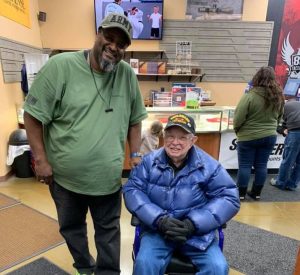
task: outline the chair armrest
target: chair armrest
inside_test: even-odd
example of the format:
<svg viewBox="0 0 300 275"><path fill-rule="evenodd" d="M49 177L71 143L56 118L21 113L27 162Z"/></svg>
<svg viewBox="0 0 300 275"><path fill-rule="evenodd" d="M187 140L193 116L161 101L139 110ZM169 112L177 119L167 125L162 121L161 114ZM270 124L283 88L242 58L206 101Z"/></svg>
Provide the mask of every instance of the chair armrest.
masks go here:
<svg viewBox="0 0 300 275"><path fill-rule="evenodd" d="M141 221L134 215L132 215L131 220L131 225L136 227L137 226L141 224Z"/></svg>

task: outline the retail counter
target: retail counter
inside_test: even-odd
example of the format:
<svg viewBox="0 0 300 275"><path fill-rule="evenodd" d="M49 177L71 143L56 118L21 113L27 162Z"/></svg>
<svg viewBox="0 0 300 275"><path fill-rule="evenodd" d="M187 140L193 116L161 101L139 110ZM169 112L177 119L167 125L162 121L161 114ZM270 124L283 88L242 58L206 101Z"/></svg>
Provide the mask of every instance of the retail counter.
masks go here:
<svg viewBox="0 0 300 275"><path fill-rule="evenodd" d="M183 112L193 117L196 124L196 134L198 137L196 144L198 146L220 162L226 169L238 169L237 148L236 136L233 130L233 120L235 107L231 106L216 106L210 107L209 106L198 109L169 108L167 107L157 107L147 108L148 114L148 118L142 122L143 129L149 128L151 123L155 120L160 120L165 127L167 122L167 118L171 115L179 112ZM277 141L269 158L268 169L278 169L282 160L284 145L284 138L281 134L277 136ZM124 170L130 169L128 156L129 156L128 144L126 147L126 158L124 164ZM163 141L161 138L160 144L162 147Z"/></svg>
<svg viewBox="0 0 300 275"><path fill-rule="evenodd" d="M154 120L158 120L162 122L165 127L169 116L176 113L183 112L193 117L195 121L196 127L196 134L198 137L196 144L198 146L208 153L216 159L219 159L220 146L221 138L221 133L233 129L232 124L233 121L234 107L226 106L219 107L217 106L209 107L202 107L198 109L169 108L167 107L151 107L147 108L148 118L143 121L142 126L143 130L149 128L151 124ZM124 169L130 169L128 155L129 157L129 149L127 144L126 149L126 156L124 164ZM163 143L161 138L161 140L161 146Z"/></svg>

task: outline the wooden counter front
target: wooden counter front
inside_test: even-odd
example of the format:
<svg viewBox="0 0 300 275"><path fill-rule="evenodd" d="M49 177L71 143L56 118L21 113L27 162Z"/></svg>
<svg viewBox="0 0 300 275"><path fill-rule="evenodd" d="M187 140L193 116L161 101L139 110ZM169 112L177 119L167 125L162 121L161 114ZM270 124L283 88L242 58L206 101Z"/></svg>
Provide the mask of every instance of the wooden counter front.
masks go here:
<svg viewBox="0 0 300 275"><path fill-rule="evenodd" d="M198 140L196 141L196 145L202 149L213 157L217 160L219 159L220 143L220 139L221 135L218 131L217 133L197 133ZM125 170L130 170L129 159L129 153L130 155L129 147L128 143L126 143L125 154L125 158L123 168ZM164 145L163 144L163 140L161 137L160 142L160 146Z"/></svg>

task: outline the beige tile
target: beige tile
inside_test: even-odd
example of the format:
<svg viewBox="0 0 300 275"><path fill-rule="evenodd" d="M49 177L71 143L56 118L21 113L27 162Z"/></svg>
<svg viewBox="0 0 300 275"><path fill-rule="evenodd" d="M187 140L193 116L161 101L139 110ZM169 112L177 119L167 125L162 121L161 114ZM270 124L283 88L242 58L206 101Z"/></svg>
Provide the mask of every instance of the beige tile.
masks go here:
<svg viewBox="0 0 300 275"><path fill-rule="evenodd" d="M300 240L300 202L283 203L263 202L250 202L252 203L243 202L240 210L234 219L240 222L299 240ZM56 218L56 212L55 207L48 190L47 186L38 182L34 178L26 179L11 178L7 181L0 184L0 192L17 199L21 200L21 202L38 210L52 217ZM134 232L134 228L130 224L131 214L123 206L121 220L121 236L122 240L121 257L121 263L122 275L130 275L132 272L132 262L131 255ZM4 272L15 269L41 256L45 257L71 274L75 271L72 266L73 261L69 253L66 245L64 244L27 261ZM88 217L88 236L90 244L90 248L92 255L96 256L96 251L93 240L94 236L93 225L89 214ZM230 275L241 275L243 274L231 268Z"/></svg>

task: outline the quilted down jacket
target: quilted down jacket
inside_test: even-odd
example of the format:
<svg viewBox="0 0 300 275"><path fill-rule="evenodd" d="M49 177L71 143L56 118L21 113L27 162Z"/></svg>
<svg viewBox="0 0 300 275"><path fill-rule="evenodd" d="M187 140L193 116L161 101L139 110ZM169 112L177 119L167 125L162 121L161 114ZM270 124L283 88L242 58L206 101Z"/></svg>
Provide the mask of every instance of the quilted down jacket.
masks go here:
<svg viewBox="0 0 300 275"><path fill-rule="evenodd" d="M195 234L188 239L187 244L204 251L215 238L215 230L233 217L238 212L240 205L237 188L235 183L223 167L213 158L196 146L193 146L189 151L186 166L175 175L173 168L169 165L164 148L159 149L145 156L140 164L132 170L131 174L127 182L123 188L123 192L126 206L131 213L139 218L143 224L146 230L157 230L156 222L161 215L168 215L181 220L188 218L192 221L196 229Z"/></svg>

